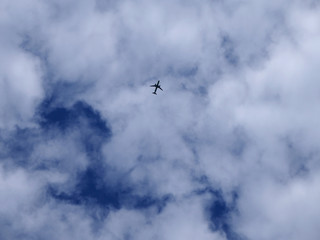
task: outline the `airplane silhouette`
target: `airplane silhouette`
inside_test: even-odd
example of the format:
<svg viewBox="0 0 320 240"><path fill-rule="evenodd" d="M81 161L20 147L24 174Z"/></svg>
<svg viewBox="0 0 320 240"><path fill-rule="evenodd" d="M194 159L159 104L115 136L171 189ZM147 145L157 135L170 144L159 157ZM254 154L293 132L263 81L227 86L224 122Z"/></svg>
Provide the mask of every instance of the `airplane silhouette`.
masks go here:
<svg viewBox="0 0 320 240"><path fill-rule="evenodd" d="M151 87L155 87L155 89L153 93L154 94L156 95L157 93L156 92L158 88L162 90L163 92L163 90L159 84L161 82L158 80L159 81L155 84L150 86Z"/></svg>

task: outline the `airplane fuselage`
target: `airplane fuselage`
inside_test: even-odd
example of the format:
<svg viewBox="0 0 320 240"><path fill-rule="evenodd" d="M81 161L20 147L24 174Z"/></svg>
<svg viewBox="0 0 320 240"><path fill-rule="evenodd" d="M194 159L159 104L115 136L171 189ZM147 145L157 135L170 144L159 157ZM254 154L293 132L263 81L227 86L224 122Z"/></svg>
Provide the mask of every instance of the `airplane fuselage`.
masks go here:
<svg viewBox="0 0 320 240"><path fill-rule="evenodd" d="M158 88L162 90L163 92L163 90L160 85L160 81L158 80L159 81L155 84L150 86L151 87L155 87L155 89L153 93L153 94L157 95L157 93L156 93Z"/></svg>

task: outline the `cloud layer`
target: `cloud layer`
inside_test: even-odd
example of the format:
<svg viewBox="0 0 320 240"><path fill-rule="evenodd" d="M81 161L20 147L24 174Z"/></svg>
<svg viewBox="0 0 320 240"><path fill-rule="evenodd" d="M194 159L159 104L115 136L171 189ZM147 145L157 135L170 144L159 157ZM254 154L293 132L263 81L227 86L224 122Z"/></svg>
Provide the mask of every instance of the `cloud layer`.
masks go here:
<svg viewBox="0 0 320 240"><path fill-rule="evenodd" d="M211 239L221 240L256 239L319 239L319 175L319 93L318 75L320 28L320 14L319 1L242 1L238 0L220 1L121 1L104 0L88 1L50 1L34 0L17 4L6 0L0 2L0 8L4 10L0 20L0 124L0 239L7 239ZM164 91L152 96L150 85L160 79Z"/></svg>

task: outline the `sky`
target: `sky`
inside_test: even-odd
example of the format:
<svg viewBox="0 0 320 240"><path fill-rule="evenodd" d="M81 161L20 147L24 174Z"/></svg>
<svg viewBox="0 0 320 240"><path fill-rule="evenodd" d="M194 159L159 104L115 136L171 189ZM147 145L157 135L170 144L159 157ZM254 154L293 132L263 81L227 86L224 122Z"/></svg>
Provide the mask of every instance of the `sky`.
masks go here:
<svg viewBox="0 0 320 240"><path fill-rule="evenodd" d="M320 88L319 73L320 51L320 0L166 0L160 1L148 0L34 0L22 1L0 0L0 239L50 240L69 239L118 240L271 240L318 240L320 236L320 157L319 147L320 137ZM159 80L163 90L154 95L150 86Z"/></svg>

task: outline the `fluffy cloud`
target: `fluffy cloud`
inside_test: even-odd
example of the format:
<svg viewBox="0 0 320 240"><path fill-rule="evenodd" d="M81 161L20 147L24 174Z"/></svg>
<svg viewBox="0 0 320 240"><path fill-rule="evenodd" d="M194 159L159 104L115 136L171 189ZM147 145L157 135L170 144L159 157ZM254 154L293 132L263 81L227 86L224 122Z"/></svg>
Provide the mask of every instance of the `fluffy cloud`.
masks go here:
<svg viewBox="0 0 320 240"><path fill-rule="evenodd" d="M107 0L87 1L35 1L18 5L9 1L1 1L1 7L6 10L0 19L1 42L0 65L0 167L1 237L5 239L31 238L60 239L74 237L81 239L271 239L317 239L317 215L319 196L319 162L318 145L320 133L317 127L319 94L317 67L319 60L320 17L318 1L201 1L111 1ZM164 91L153 97L150 87L159 78Z"/></svg>
<svg viewBox="0 0 320 240"><path fill-rule="evenodd" d="M33 114L37 105L43 96L43 92L41 84L41 70L39 60L35 57L29 54L11 47L4 45L1 49L1 53L0 57L1 65L0 87L1 91L1 115L0 126L3 128L10 128L17 124L28 123L33 116Z"/></svg>
<svg viewBox="0 0 320 240"><path fill-rule="evenodd" d="M106 228L108 230L110 238L113 239L112 235L118 237L114 239L122 239L128 237L135 239L177 239L182 237L186 239L192 239L196 238L207 239L214 239L216 240L225 239L224 236L219 233L214 233L210 231L203 213L201 202L199 199L190 199L183 202L172 203L168 205L163 212L156 216L153 211L147 214L142 215L142 214L135 211L122 210L118 212L111 214L106 223Z"/></svg>

